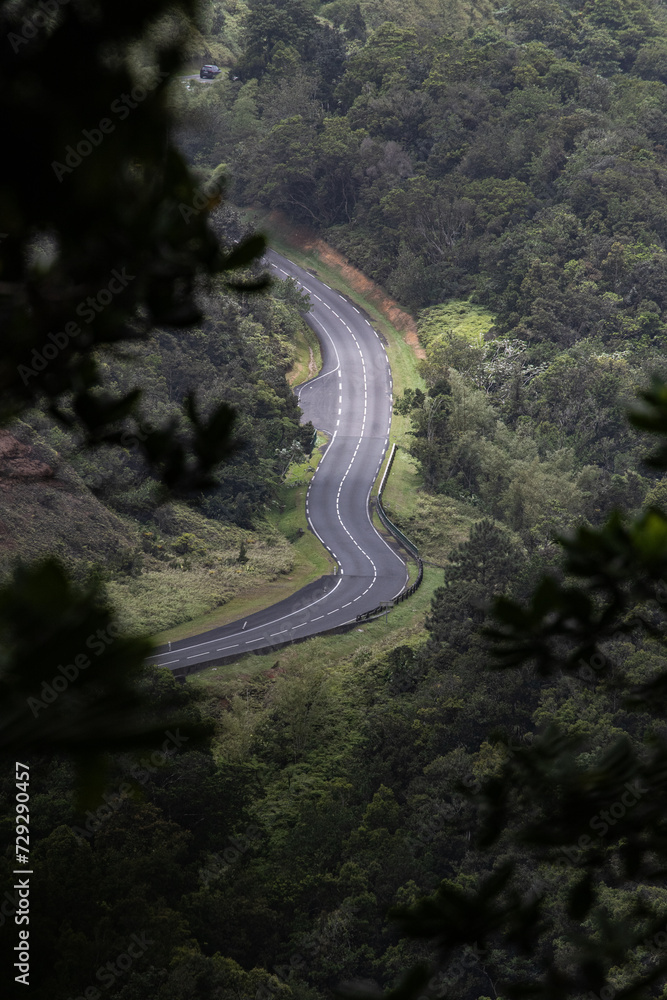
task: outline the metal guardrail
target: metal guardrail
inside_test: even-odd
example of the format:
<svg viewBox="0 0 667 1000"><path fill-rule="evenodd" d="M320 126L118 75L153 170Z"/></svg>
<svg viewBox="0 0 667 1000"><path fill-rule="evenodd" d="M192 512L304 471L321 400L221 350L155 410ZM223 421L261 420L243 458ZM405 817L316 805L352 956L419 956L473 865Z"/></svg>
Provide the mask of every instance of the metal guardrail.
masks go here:
<svg viewBox="0 0 667 1000"><path fill-rule="evenodd" d="M382 495L396 454L397 446L394 442L379 488L376 504L378 514L382 523L416 561L418 566L418 574L414 583L404 589L394 600L394 604L400 603L415 593L423 581L423 562L416 547L407 537L390 519L385 512L382 502ZM386 612L387 608L382 604L373 609L357 616L357 622L376 617Z"/></svg>

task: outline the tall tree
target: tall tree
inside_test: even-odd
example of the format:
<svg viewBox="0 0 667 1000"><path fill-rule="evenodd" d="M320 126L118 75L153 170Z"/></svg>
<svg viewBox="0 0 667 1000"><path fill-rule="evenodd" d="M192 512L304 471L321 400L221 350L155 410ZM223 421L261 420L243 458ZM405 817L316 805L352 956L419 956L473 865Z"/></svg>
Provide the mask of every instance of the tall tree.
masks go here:
<svg viewBox="0 0 667 1000"><path fill-rule="evenodd" d="M478 582L491 593L496 593L507 589L518 569L521 563L521 550L511 538L508 532L486 517L472 525L469 539L456 548L450 558L451 565L446 572L447 582L462 580Z"/></svg>
<svg viewBox="0 0 667 1000"><path fill-rule="evenodd" d="M245 25L245 51L236 68L237 73L244 79L259 78L264 74L278 46L291 46L302 55L310 37L317 27L317 23L307 0L248 0L248 14Z"/></svg>

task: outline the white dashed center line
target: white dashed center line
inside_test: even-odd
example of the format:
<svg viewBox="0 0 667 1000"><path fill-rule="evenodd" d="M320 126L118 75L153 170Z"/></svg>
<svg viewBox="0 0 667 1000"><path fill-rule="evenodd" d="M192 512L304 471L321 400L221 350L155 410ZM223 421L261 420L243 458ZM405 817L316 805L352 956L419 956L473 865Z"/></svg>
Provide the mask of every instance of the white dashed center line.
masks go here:
<svg viewBox="0 0 667 1000"><path fill-rule="evenodd" d="M374 586L378 578L378 571L372 557L352 534L345 523L341 511L341 501L347 494L345 487L354 463L359 455L360 448L365 438L367 421L369 412L368 405L369 388L366 361L360 342L355 333L340 315L314 291L300 282L300 287L316 301L324 305L349 333L358 352L363 383L363 413L361 427L354 429L353 433L357 438L350 461L338 485L333 487L338 522L350 540L369 562L372 568L373 576L364 591L340 606L285 629L270 634L270 638L275 638L339 612L365 597ZM338 390L338 417L335 431L308 487L306 498L306 512L309 525L317 537L338 562L338 557L331 547L326 544L314 526L312 519L312 507L310 503L310 493L324 464L327 469L330 463L325 465L327 459L332 452L341 423L342 407L343 372L336 345L330 333L315 315L313 318L330 342L336 357L336 367L306 383L305 388L334 371L339 375ZM364 322L372 331L375 338L380 341L387 367L387 374L389 393L384 395L384 399L389 398L390 406L392 401L391 392L393 385L387 354L380 337L369 321L364 316ZM366 515L373 532L398 560L398 556L378 533L372 523L369 504L371 485L366 500ZM391 420L390 416L387 434L383 444L383 454L380 458L375 475L379 473L387 445ZM360 310L340 293L336 292L340 299L351 307L357 315L361 316ZM245 644L266 642L266 633L254 639L247 639ZM239 645L220 647L217 651L234 648ZM339 563L339 575L343 577L344 569ZM279 268L282 274L289 275L283 268ZM330 286L323 282L323 286L331 291ZM350 435L351 428L343 433ZM340 578L334 589L335 590L341 582ZM368 461L368 450L364 460ZM348 437L340 441L349 441ZM276 268L275 264L271 263L272 267Z"/></svg>

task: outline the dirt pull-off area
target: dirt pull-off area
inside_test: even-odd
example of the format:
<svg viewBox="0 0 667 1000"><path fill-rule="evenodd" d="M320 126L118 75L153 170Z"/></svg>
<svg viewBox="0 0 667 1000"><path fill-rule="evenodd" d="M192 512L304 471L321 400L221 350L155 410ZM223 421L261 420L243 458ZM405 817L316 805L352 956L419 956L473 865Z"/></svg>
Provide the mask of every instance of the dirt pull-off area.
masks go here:
<svg viewBox="0 0 667 1000"><path fill-rule="evenodd" d="M275 211L269 215L270 225L278 230L283 239L303 251L317 254L324 264L341 274L346 283L357 292L371 302L394 327L403 333L405 342L411 347L417 357L421 359L425 358L425 352L419 342L416 323L413 317L402 309L398 303L386 294L382 288L348 262L346 258L311 231L304 227L295 228L288 223L282 213Z"/></svg>

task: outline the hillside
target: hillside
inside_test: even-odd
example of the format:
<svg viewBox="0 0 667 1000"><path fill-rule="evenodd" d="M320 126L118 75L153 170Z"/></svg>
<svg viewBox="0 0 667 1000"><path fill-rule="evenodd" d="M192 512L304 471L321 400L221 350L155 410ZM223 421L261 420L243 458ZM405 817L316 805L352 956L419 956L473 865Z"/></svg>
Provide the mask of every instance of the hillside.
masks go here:
<svg viewBox="0 0 667 1000"><path fill-rule="evenodd" d="M120 428L123 447L83 448L80 437L39 410L29 412L0 438L0 570L5 576L16 563L56 554L79 580L91 577L103 582L124 626L134 632L157 633L222 608L230 599L261 590L263 602L277 578L287 578L298 560L303 583L303 558L276 525L275 510L285 504L283 478L287 461L303 459L313 445L313 427L300 425L300 415L288 378L316 363L311 336L298 311L308 305L294 288L278 286L274 293L250 299L219 292L208 295L205 326L182 334L158 329L149 343L125 352L108 351L100 357L105 387L112 391L130 389L139 376L149 406L138 427L130 423ZM180 405L191 385L197 386L197 402L204 414L223 399L237 407L236 452L220 470L220 486L209 493L167 503L136 445L168 422L181 420ZM221 232L240 234L242 225L228 209L221 209L215 223ZM316 563L310 575L318 576L322 569Z"/></svg>
<svg viewBox="0 0 667 1000"><path fill-rule="evenodd" d="M111 558L122 560L131 555L135 542L132 533L121 519L96 499L72 470L59 461L58 457L26 423L13 426L13 433L0 430L0 563L6 573L14 559L32 560L50 554L56 554L72 567L81 568L87 564L108 562Z"/></svg>

